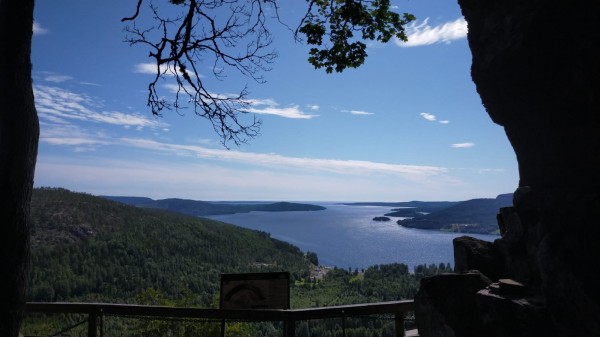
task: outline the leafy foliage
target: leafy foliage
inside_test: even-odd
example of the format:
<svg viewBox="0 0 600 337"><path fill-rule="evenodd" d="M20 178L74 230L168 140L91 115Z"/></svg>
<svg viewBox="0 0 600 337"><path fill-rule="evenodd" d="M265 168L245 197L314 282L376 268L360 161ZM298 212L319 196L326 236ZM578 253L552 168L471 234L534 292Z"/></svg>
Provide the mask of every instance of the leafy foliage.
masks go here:
<svg viewBox="0 0 600 337"><path fill-rule="evenodd" d="M315 266L319 266L319 262L317 254L315 252L307 251L306 256L307 261L313 265Z"/></svg>
<svg viewBox="0 0 600 337"><path fill-rule="evenodd" d="M385 43L394 37L407 42L404 26L415 19L413 15L406 13L401 15L391 10L390 0L376 0L372 1L356 0L309 0L309 10L299 26L298 31L306 36L307 43L311 45L324 46L320 48L314 47L309 50L309 62L317 68L325 68L327 73L335 72L341 72L347 68L355 68L363 64L367 56L366 45L362 40L373 40ZM324 37L328 38L330 44L324 43ZM359 33L358 39L354 36Z"/></svg>

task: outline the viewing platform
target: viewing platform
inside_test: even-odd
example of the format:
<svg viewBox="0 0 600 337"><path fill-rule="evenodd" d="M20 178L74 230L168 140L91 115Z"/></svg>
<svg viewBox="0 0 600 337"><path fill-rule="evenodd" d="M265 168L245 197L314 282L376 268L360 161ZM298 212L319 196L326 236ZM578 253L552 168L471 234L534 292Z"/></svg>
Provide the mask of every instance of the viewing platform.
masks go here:
<svg viewBox="0 0 600 337"><path fill-rule="evenodd" d="M345 318L367 316L389 316L393 319L395 328L394 337L407 336L418 336L415 330L405 331L405 318L407 313L414 311L414 300L384 302L301 309L257 309L245 310L193 308L99 303L64 303L30 302L26 303L25 315L38 314L52 315L57 314L78 314L83 315L84 319L71 326L66 326L60 331L53 332L50 336L63 336L67 331L84 326L88 337L97 337L112 336L116 333L106 331L107 320L118 318L173 321L190 322L199 324L210 323L221 323L221 336L227 336L226 323L235 322L282 322L282 337L297 337L297 323L304 321L339 318L344 337L346 336ZM126 335L122 331L116 335L122 336Z"/></svg>

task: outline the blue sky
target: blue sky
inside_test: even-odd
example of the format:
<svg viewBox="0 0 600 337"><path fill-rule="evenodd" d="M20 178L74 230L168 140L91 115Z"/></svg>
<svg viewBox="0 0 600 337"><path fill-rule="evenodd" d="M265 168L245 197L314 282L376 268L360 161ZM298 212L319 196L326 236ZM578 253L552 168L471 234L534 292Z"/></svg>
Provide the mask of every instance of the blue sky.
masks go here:
<svg viewBox="0 0 600 337"><path fill-rule="evenodd" d="M190 113L165 112L162 117L153 117L146 104L147 86L153 77L147 48L125 44L124 24L119 20L133 13L137 1L39 0L36 4L32 58L34 89L41 128L41 136L35 180L35 186L61 187L92 194L140 196L155 198L178 197L201 200L373 201L444 200L465 200L512 192L518 184L517 165L513 151L501 127L492 123L484 109L470 77L470 53L466 39L467 28L455 1L423 0L393 2L400 12L412 12L418 19L408 27L409 42L369 43L367 64L340 74L329 74L313 68L306 60L308 47L294 42L288 30L274 21L271 25L275 38L273 47L279 55L269 72L263 73L267 83L260 84L231 71L225 81L210 80L211 90L220 94L237 93L247 84L253 112L262 120L261 135L242 146L223 147L207 121ZM282 16L292 25L296 23L305 1L280 1ZM210 63L202 66L208 81L211 74ZM168 92L169 78L161 86Z"/></svg>

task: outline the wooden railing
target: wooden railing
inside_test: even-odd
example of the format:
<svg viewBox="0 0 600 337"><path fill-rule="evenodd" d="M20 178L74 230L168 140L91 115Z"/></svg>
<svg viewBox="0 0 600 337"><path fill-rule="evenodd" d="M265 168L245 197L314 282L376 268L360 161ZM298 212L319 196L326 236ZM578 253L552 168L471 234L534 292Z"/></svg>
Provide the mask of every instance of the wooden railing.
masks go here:
<svg viewBox="0 0 600 337"><path fill-rule="evenodd" d="M414 304L411 300L385 302L302 309L286 309L232 310L176 307L95 303L52 303L30 302L26 303L25 312L30 313L61 314L82 314L87 315L87 337L97 337L100 329L100 336L103 336L102 322L104 316L152 317L165 318L190 318L229 321L237 320L258 322L265 321L280 321L284 323L284 337L295 337L295 322L317 319L334 318L343 318L357 316L380 315L394 315L396 336L404 336L404 318L406 313L414 311Z"/></svg>

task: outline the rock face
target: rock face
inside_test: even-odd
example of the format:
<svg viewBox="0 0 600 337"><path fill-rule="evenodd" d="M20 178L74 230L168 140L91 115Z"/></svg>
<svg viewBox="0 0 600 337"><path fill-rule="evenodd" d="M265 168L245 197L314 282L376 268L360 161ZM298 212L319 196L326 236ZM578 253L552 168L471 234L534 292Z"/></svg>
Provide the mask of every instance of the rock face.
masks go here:
<svg viewBox="0 0 600 337"><path fill-rule="evenodd" d="M478 270L492 280L496 281L503 275L504 269L504 262L501 255L501 247L496 243L492 243L466 236L462 236L453 240L455 264L455 271L458 273L468 272L472 270Z"/></svg>
<svg viewBox="0 0 600 337"><path fill-rule="evenodd" d="M600 336L600 274L594 271L600 252L600 103L600 31L596 26L600 19L600 2L578 1L517 0L495 1L458 0L469 27L468 38L473 57L472 76L485 107L493 121L503 127L514 149L519 164L520 182L511 207L502 209L498 217L502 238L489 247L459 244L456 265L463 271L473 268L485 269L490 278L510 279L524 286L526 292L507 295L499 292L500 282L476 291L478 312L464 320L483 321L483 336L533 336ZM450 293L446 297L426 297L435 302L458 302L454 297L462 295ZM446 336L447 324L438 332L421 332L421 336ZM481 265L483 255L495 266ZM453 336L467 336L455 328Z"/></svg>
<svg viewBox="0 0 600 337"><path fill-rule="evenodd" d="M484 336L482 320L472 318L477 317L478 311L476 300L477 292L491 284L490 280L479 272L475 271L462 274L443 274L433 277L424 278L421 283L421 287L415 298L415 312L419 334L421 336L451 337L458 336L465 336L480 337Z"/></svg>

